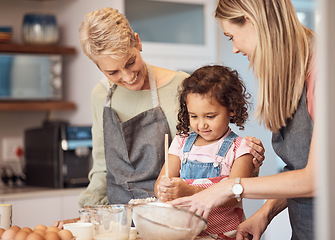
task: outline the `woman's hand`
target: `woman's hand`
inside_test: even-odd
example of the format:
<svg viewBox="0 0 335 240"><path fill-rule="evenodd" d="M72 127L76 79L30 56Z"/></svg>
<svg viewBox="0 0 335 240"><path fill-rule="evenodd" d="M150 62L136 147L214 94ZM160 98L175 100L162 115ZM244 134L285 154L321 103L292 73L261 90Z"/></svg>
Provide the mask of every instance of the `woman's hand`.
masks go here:
<svg viewBox="0 0 335 240"><path fill-rule="evenodd" d="M60 230L63 229L63 225L69 223L75 223L79 221L80 219L81 218L76 218L74 219L70 219L58 221L55 221L53 225L54 226L58 227Z"/></svg>
<svg viewBox="0 0 335 240"><path fill-rule="evenodd" d="M192 186L190 185L180 178L176 177L171 178L171 179L163 175L160 179L157 186L158 188L158 197L161 201L165 202L166 201L171 201L178 198L192 195L196 192L200 191L199 189L203 190L199 187Z"/></svg>
<svg viewBox="0 0 335 240"><path fill-rule="evenodd" d="M216 184L193 195L192 196L179 198L172 201L169 203L175 206L180 206L188 208L191 211L207 219L209 215L213 208L220 206L227 202L229 199L233 197L232 190L231 190L234 183L233 179L230 180L222 181Z"/></svg>
<svg viewBox="0 0 335 240"><path fill-rule="evenodd" d="M257 212L256 213L241 223L237 228L236 240L247 240L251 239L255 240L259 240L266 229L269 223L268 218L263 216Z"/></svg>
<svg viewBox="0 0 335 240"><path fill-rule="evenodd" d="M253 163L255 167L255 169L257 169L262 165L264 160L265 160L265 155L264 157L265 150L261 141L261 140L258 139L254 137L247 136L244 138L248 141L246 141L247 145L251 148L250 151L250 153L254 156L253 161Z"/></svg>

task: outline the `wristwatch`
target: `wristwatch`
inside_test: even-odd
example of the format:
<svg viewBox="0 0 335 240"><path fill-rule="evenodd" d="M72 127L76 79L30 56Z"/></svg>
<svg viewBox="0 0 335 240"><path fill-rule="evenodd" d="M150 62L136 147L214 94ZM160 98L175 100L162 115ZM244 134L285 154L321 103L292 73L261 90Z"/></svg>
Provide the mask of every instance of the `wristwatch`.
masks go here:
<svg viewBox="0 0 335 240"><path fill-rule="evenodd" d="M235 196L235 197L239 203L241 200L241 195L243 192L243 187L240 183L240 178L236 178L235 181L235 183L232 188L232 191Z"/></svg>

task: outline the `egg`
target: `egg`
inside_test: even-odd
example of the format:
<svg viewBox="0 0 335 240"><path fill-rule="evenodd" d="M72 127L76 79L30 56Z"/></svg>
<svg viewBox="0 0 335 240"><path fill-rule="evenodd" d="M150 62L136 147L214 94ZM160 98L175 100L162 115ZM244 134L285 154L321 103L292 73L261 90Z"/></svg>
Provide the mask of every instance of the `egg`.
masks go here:
<svg viewBox="0 0 335 240"><path fill-rule="evenodd" d="M12 229L16 231L17 233L21 228L19 226L15 225L13 226L12 226L8 229Z"/></svg>
<svg viewBox="0 0 335 240"><path fill-rule="evenodd" d="M6 229L0 228L0 240L3 233L5 230Z"/></svg>
<svg viewBox="0 0 335 240"><path fill-rule="evenodd" d="M40 230L45 231L47 228L48 227L42 224L40 224L34 227L36 228L32 229L35 231L36 230Z"/></svg>
<svg viewBox="0 0 335 240"><path fill-rule="evenodd" d="M20 232L19 230L15 236L14 240L26 240L27 237L29 233L23 230L20 230Z"/></svg>
<svg viewBox="0 0 335 240"><path fill-rule="evenodd" d="M22 227L20 231L24 231L28 233L34 232L33 231L31 228L27 227L23 227L23 229Z"/></svg>
<svg viewBox="0 0 335 240"><path fill-rule="evenodd" d="M58 233L59 237L60 235L61 240L70 240L74 238L73 235L69 230L63 229L64 230L60 230Z"/></svg>
<svg viewBox="0 0 335 240"><path fill-rule="evenodd" d="M47 231L44 237L45 239L46 240L61 240L60 235L59 237L58 233L51 231Z"/></svg>
<svg viewBox="0 0 335 240"><path fill-rule="evenodd" d="M46 232L44 230L38 229L36 230L33 231L33 232L38 234L42 236L44 236Z"/></svg>
<svg viewBox="0 0 335 240"><path fill-rule="evenodd" d="M54 226L49 226L46 230L48 233L50 231L58 233L60 230L58 227Z"/></svg>
<svg viewBox="0 0 335 240"><path fill-rule="evenodd" d="M39 234L35 232L33 232L29 234L28 235L26 239L27 240L44 240L44 237Z"/></svg>
<svg viewBox="0 0 335 240"><path fill-rule="evenodd" d="M17 232L13 229L6 229L8 230L4 231L1 238L3 239L1 240L13 240Z"/></svg>

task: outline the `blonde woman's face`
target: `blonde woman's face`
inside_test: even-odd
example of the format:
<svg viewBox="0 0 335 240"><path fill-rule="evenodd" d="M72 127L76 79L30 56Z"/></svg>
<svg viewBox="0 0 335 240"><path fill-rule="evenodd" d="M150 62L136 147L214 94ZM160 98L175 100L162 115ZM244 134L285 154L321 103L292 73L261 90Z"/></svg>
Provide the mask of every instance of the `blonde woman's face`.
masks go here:
<svg viewBox="0 0 335 240"><path fill-rule="evenodd" d="M99 68L110 81L119 86L125 87L130 90L142 90L150 88L145 64L140 53L140 50L137 46L131 49L129 54L125 57L121 59L115 59L109 56L101 57L96 63Z"/></svg>
<svg viewBox="0 0 335 240"><path fill-rule="evenodd" d="M233 45L233 52L236 53L242 53L243 57L247 55L249 62L254 52L256 45L256 31L254 26L251 21L247 18L246 17L246 21L242 25L234 23L228 20L221 20L221 25L225 36L226 36L232 41Z"/></svg>

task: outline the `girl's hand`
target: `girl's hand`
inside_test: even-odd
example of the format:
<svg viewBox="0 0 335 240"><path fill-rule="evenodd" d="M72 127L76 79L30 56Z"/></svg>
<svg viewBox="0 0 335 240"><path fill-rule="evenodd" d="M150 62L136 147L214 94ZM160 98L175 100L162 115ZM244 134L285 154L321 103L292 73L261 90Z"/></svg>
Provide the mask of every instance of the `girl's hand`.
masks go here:
<svg viewBox="0 0 335 240"><path fill-rule="evenodd" d="M198 187L191 186L180 178L176 177L174 177L170 179L168 178L164 175L165 176L162 176L158 184L158 197L161 201L165 202L166 201L171 201L177 198L188 196L193 194L197 191Z"/></svg>
<svg viewBox="0 0 335 240"><path fill-rule="evenodd" d="M254 137L246 136L248 137L245 137L247 145L251 148L250 153L254 156L253 161L253 163L255 167L255 169L257 169L262 165L264 160L265 160L265 155L264 157L265 150L261 141L261 140L258 139Z"/></svg>
<svg viewBox="0 0 335 240"><path fill-rule="evenodd" d="M168 186L169 188L172 184L171 180L166 176L164 175L162 175L158 180L157 184L156 182L157 188L157 194L156 194L158 199L164 202L169 201L169 197L167 193L166 193Z"/></svg>

